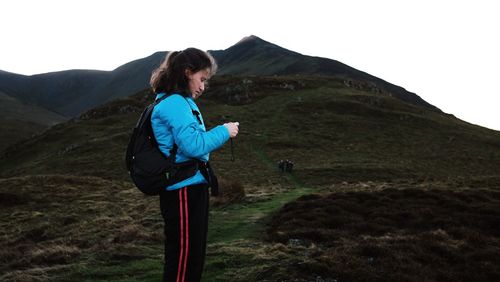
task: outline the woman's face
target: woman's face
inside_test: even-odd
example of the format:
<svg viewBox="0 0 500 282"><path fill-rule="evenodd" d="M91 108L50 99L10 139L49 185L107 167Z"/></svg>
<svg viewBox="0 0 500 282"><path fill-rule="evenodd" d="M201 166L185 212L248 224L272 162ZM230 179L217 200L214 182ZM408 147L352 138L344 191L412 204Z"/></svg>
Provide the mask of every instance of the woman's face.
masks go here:
<svg viewBox="0 0 500 282"><path fill-rule="evenodd" d="M193 99L196 99L201 96L203 92L205 89L205 83L208 81L209 77L209 71L208 69L204 69L197 72L193 73L189 70L186 71L186 74L189 80L189 84L188 85L191 95Z"/></svg>

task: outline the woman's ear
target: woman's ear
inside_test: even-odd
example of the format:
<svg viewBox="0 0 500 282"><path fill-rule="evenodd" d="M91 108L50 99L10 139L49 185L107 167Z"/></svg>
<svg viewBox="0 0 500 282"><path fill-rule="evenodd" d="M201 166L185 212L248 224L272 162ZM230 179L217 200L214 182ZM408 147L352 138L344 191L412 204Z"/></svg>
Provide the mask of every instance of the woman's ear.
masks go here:
<svg viewBox="0 0 500 282"><path fill-rule="evenodd" d="M191 70L187 68L185 71L185 75L190 81L192 74L193 74Z"/></svg>

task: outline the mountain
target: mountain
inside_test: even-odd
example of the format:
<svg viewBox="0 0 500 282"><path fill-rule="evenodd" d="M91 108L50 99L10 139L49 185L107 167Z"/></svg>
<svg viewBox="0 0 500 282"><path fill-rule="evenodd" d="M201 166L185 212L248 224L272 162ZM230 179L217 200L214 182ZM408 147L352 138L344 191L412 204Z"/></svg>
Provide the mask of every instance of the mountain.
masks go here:
<svg viewBox="0 0 500 282"><path fill-rule="evenodd" d="M0 132L3 137L0 146L0 151L19 140L20 140L59 122L66 120L86 110L94 107L114 98L137 92L147 87L151 71L160 63L166 53L156 53L146 58L128 63L110 72L93 70L72 70L47 73L30 76L20 75L3 71L0 71L0 94L1 92L0 109L7 109L1 113ZM21 128L15 132L11 132L11 128Z"/></svg>
<svg viewBox="0 0 500 282"><path fill-rule="evenodd" d="M324 75L342 77L349 80L371 83L374 87L386 91L397 98L409 103L426 107L433 110L440 111L439 109L423 100L423 99L414 93L408 92L404 88L394 85L383 80L353 68L335 60L317 57L306 56L283 48L252 35L244 38L234 45L223 51L217 51L213 52L214 56L222 67L218 74L241 75Z"/></svg>
<svg viewBox="0 0 500 282"><path fill-rule="evenodd" d="M0 71L0 90L9 95L26 103L34 104L68 117L72 117L114 98L134 93L147 87L152 69L158 66L165 53L156 53L148 57L128 63L112 71L84 70L70 70L26 76Z"/></svg>
<svg viewBox="0 0 500 282"><path fill-rule="evenodd" d="M71 70L28 76L18 75L0 71L0 90L26 103L35 104L68 117L73 117L85 111L115 98L127 96L148 87L151 72L159 65L165 56L167 52L157 52L147 57L130 62L112 71L78 70ZM307 56L288 50L254 36L249 36L227 49L212 51L219 65L219 74L224 75L322 75L343 77L350 83L369 83L373 87L389 93L395 97L409 103L423 106L438 111L440 110L427 103L417 95L406 90L363 72L331 59Z"/></svg>
<svg viewBox="0 0 500 282"><path fill-rule="evenodd" d="M26 76L5 72L0 72L0 91L25 103L39 106L51 111L56 112L67 117L71 117L74 111L67 111L76 100L86 96L93 91L96 86L104 82L110 73L104 71L82 70L69 70L65 71L47 73L30 76Z"/></svg>
<svg viewBox="0 0 500 282"><path fill-rule="evenodd" d="M157 68L165 56L167 52L157 52L147 57L127 63L108 73L108 78L90 92L85 95L80 96L79 99L72 103L70 108L67 108L67 113L81 113L96 106L104 103L113 99L130 95L146 88L149 86L149 81L152 71Z"/></svg>

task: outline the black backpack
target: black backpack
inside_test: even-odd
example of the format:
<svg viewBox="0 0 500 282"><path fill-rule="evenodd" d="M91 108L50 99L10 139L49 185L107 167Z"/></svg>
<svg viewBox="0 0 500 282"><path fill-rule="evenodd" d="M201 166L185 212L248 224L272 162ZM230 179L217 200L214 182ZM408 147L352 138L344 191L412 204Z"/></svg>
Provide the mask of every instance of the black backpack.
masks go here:
<svg viewBox="0 0 500 282"><path fill-rule="evenodd" d="M192 160L180 163L175 163L175 159L177 151L176 143L171 150L168 158L160 151L151 126L151 117L154 107L169 96L165 95L145 108L132 132L127 149L125 158L126 166L134 183L140 191L148 195L157 195L168 186L194 176L199 169L207 179L211 178L207 175L207 164L196 160Z"/></svg>

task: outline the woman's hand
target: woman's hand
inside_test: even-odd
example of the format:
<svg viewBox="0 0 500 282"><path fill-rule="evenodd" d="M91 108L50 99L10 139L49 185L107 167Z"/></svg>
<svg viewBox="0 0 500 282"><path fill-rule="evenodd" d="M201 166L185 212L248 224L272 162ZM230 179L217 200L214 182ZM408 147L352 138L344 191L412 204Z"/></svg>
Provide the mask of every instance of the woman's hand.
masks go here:
<svg viewBox="0 0 500 282"><path fill-rule="evenodd" d="M238 133L239 122L228 122L230 123L225 123L224 125L227 129L230 135L230 138L235 138Z"/></svg>

